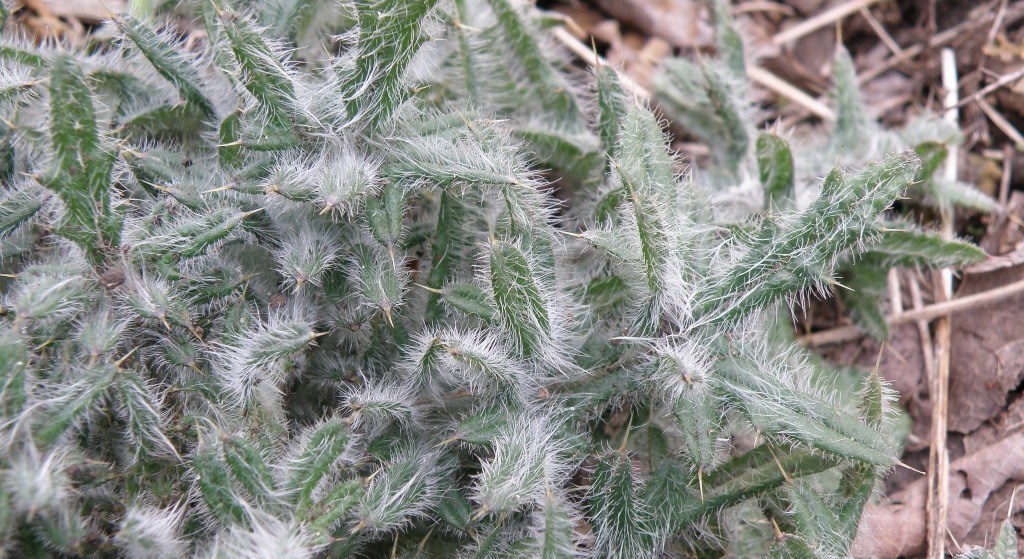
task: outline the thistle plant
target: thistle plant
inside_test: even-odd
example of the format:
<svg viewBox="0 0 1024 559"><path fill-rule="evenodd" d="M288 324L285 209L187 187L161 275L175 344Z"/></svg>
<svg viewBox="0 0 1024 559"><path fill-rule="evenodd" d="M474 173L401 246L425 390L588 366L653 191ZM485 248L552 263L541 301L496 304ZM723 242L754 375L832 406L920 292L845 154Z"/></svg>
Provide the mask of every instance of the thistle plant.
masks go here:
<svg viewBox="0 0 1024 559"><path fill-rule="evenodd" d="M3 115L0 219L5 273L0 328L0 549L13 556L238 557L640 557L735 554L741 544L759 555L843 557L878 476L898 462L887 409L892 395L878 374L866 375L858 398L840 398L787 332L788 304L832 287L837 266L888 240L887 209L925 170L911 149L826 171L799 203L787 203L797 175L787 143L771 135L719 152L708 176L679 174L658 117L625 94L612 67L578 71L545 42L545 17L511 0L356 0L340 4L296 0L259 3L205 2L200 13L206 38L189 42L165 22L120 14L88 50L29 44L8 29L0 46ZM727 176L757 183L776 202L739 216L719 183ZM711 105L725 107L715 92L718 62L702 69ZM748 133L752 120L738 112L725 120L729 134ZM723 16L723 44L739 47ZM722 49L730 72L743 55ZM959 242L938 247L973 254Z"/></svg>
<svg viewBox="0 0 1024 559"><path fill-rule="evenodd" d="M888 326L878 304L886 295L886 272L893 267L946 267L962 265L984 259L984 253L969 243L950 241L920 225L923 219L956 207L982 212L994 211L996 202L969 185L945 179L939 172L953 147L962 140L958 129L941 119L925 114L914 118L902 131L885 130L869 118L859 95L857 77L850 54L838 44L833 65L836 123L814 137L800 139L792 146L783 130L756 131L757 112L746 76L746 57L740 36L732 29L726 4L715 2L715 9L720 57L712 63L697 64L687 59L669 59L654 80L654 94L665 114L710 145L713 162L703 178L712 188L712 200L726 221L742 223L754 215L776 212L793 207L803 208L818 201L820 176L828 177L833 165L859 167L889 152L912 150L920 157L920 166L900 203L899 211L887 215L878 235L867 240L864 252L840 256L837 285L845 287L837 292L850 316L862 329L880 341L888 338Z"/></svg>

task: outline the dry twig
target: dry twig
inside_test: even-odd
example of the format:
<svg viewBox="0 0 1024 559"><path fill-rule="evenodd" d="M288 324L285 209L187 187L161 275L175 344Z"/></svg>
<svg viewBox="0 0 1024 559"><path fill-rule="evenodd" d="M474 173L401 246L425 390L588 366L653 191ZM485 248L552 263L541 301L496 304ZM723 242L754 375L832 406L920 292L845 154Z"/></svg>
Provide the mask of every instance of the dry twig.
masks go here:
<svg viewBox="0 0 1024 559"><path fill-rule="evenodd" d="M862 8L871 6L880 0L853 0L834 7L781 32L777 33L772 39L773 44L780 46L794 41L819 29L833 24L837 21L857 12Z"/></svg>
<svg viewBox="0 0 1024 559"><path fill-rule="evenodd" d="M891 326L914 322L919 320L928 321L933 320L939 317L977 308L1024 292L1024 279L1001 287L973 295L951 300L946 302L933 304L919 309L908 310L898 315L887 317L886 322ZM820 346L852 341L862 337L866 334L859 328L855 326L844 326L799 337L798 341L802 344L808 346Z"/></svg>

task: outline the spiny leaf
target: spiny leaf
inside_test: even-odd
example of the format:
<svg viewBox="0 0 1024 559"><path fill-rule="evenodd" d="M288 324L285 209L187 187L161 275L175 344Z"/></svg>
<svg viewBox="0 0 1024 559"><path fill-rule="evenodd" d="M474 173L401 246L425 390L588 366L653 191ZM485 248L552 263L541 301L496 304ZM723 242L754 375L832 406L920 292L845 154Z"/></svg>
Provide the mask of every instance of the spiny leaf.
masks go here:
<svg viewBox="0 0 1024 559"><path fill-rule="evenodd" d="M834 61L834 85L833 94L836 100L837 108L837 119L834 140L838 147L850 152L863 145L862 138L868 133L872 126L865 114L860 95L856 70L849 52L841 45L837 45Z"/></svg>
<svg viewBox="0 0 1024 559"><path fill-rule="evenodd" d="M6 191L0 202L0 239L7 237L22 226L30 221L43 206L45 198L43 190L31 182L25 182Z"/></svg>
<svg viewBox="0 0 1024 559"><path fill-rule="evenodd" d="M834 266L838 254L863 242L869 227L875 220L909 184L918 167L916 155L906 153L892 155L880 162L874 163L847 180L835 170L826 178L821 195L813 204L784 223L782 228L774 219L766 219L759 230L752 235L745 253L720 276L711 292L704 295L706 301L696 314L706 320L734 319L784 296L823 284Z"/></svg>
<svg viewBox="0 0 1024 559"><path fill-rule="evenodd" d="M597 99L599 111L598 118L598 133L602 149L609 160L616 158L621 127L621 123L629 110L630 102L620 84L617 72L608 65L600 65L596 71L596 81ZM610 160L606 170L606 174L610 170Z"/></svg>
<svg viewBox="0 0 1024 559"><path fill-rule="evenodd" d="M436 464L436 456L421 449L410 449L399 456L374 476L356 510L355 516L361 526L376 532L393 530L424 514L435 498L434 489L438 472L432 470Z"/></svg>
<svg viewBox="0 0 1024 559"><path fill-rule="evenodd" d="M881 341L887 340L889 335L888 323L880 308L880 303L887 295L887 277L890 266L884 263L885 257L869 251L860 258L857 264L847 263L840 268L841 282L847 289L842 289L838 294L845 308L857 325L862 328L875 339Z"/></svg>
<svg viewBox="0 0 1024 559"><path fill-rule="evenodd" d="M209 511L218 522L226 526L247 524L249 516L246 505L236 494L230 478L229 470L216 452L210 449L200 451L192 456L191 463L194 479L200 495Z"/></svg>
<svg viewBox="0 0 1024 559"><path fill-rule="evenodd" d="M619 451L609 451L602 454L592 476L589 502L599 549L609 557L656 557L661 545L654 522L653 512L641 497L641 484L629 455Z"/></svg>
<svg viewBox="0 0 1024 559"><path fill-rule="evenodd" d="M0 363L5 363L5 367L0 367L0 410L5 418L14 418L19 416L27 399L26 384L26 377L29 370L29 356L27 344L17 331L11 328L5 328L0 335Z"/></svg>
<svg viewBox="0 0 1024 559"><path fill-rule="evenodd" d="M300 439L302 444L297 447L295 454L289 459L287 479L283 485L283 489L290 493L300 516L306 514L306 510L313 505L313 495L319 485L330 473L348 447L350 435L348 428L338 419L329 419L307 430Z"/></svg>
<svg viewBox="0 0 1024 559"><path fill-rule="evenodd" d="M671 161L665 149L661 130L652 114L640 107L632 107L622 124L618 163L616 167L632 207L642 266L642 275L646 279L647 299L637 320L642 332L650 331L660 319L662 310L661 303L668 278L668 235L665 215L675 200Z"/></svg>
<svg viewBox="0 0 1024 559"><path fill-rule="evenodd" d="M314 537L323 543L327 543L332 539L331 535L337 525L341 524L358 504L363 496L364 490L362 481L355 479L339 483L328 492L317 504L310 508L308 514L309 528Z"/></svg>
<svg viewBox="0 0 1024 559"><path fill-rule="evenodd" d="M877 240L869 245L867 257L876 255L881 262L873 261L883 266L900 267L926 266L936 268L963 266L984 260L987 256L985 252L973 244L964 241L944 239L939 233L917 231L912 229L896 230L890 227L899 227L901 224L892 224Z"/></svg>
<svg viewBox="0 0 1024 559"><path fill-rule="evenodd" d="M376 240L389 251L393 251L403 233L403 216L406 205L406 191L398 184L389 181L384 187L379 198L368 198L366 202L366 218L371 233Z"/></svg>
<svg viewBox="0 0 1024 559"><path fill-rule="evenodd" d="M801 441L836 456L845 457L884 467L892 466L896 462L892 443L859 420L848 416L840 410L812 394L798 391L782 384L767 374L772 369L754 361L730 359L719 364L717 370L720 375L718 385L723 394L732 401L757 428L768 433Z"/></svg>
<svg viewBox="0 0 1024 559"><path fill-rule="evenodd" d="M512 52L528 77L531 85L546 103L545 109L550 111L556 122L571 125L580 123L579 109L568 82L555 69L544 55L538 42L509 0L487 0L497 17L499 26Z"/></svg>
<svg viewBox="0 0 1024 559"><path fill-rule="evenodd" d="M423 20L438 0L356 0L356 6L359 25L356 59L352 67L343 69L341 90L350 120L364 123L373 131L391 117L407 95L402 86L402 79L406 69L426 37L421 28Z"/></svg>
<svg viewBox="0 0 1024 559"><path fill-rule="evenodd" d="M307 29L316 23L316 17L322 6L328 3L323 0L269 0L264 3L260 16L261 24L270 27L273 36L286 36L297 42L298 38L302 36Z"/></svg>
<svg viewBox="0 0 1024 559"><path fill-rule="evenodd" d="M226 11L219 19L239 67L241 82L260 104L266 115L266 122L261 128L259 139L245 144L255 149L276 150L294 145L295 138L290 128L294 125L306 125L305 111L299 104L296 94L295 77L280 56L246 17Z"/></svg>
<svg viewBox="0 0 1024 559"><path fill-rule="evenodd" d="M820 556L815 549L811 546L800 536L787 534L773 544L769 551L769 559L816 559Z"/></svg>
<svg viewBox="0 0 1024 559"><path fill-rule="evenodd" d="M137 371L120 370L114 386L125 417L127 421L130 438L136 444L136 456L147 454L152 455L168 454L180 458L174 445L165 434L164 418L160 414L161 401Z"/></svg>
<svg viewBox="0 0 1024 559"><path fill-rule="evenodd" d="M499 321L511 337L516 347L524 357L533 357L543 350L543 346L550 336L552 323L537 267L520 247L510 243L498 242L490 246L489 273L494 302L499 315Z"/></svg>
<svg viewBox="0 0 1024 559"><path fill-rule="evenodd" d="M137 19L127 11L113 19L119 31L126 36L152 65L154 69L177 89L182 98L196 105L208 119L215 119L217 115L213 104L204 93L205 85L194 63L182 55L183 45L173 45L147 21Z"/></svg>
<svg viewBox="0 0 1024 559"><path fill-rule="evenodd" d="M469 500L456 486L453 485L446 490L433 508L433 510L443 522L458 530L466 531L472 522L472 506Z"/></svg>
<svg viewBox="0 0 1024 559"><path fill-rule="evenodd" d="M537 543L533 549L534 556L543 559L570 559L578 556L573 518L573 514L565 501L549 489L545 494L543 501L539 505L539 510L536 516L535 525L538 529Z"/></svg>
<svg viewBox="0 0 1024 559"><path fill-rule="evenodd" d="M44 181L45 186L56 192L64 202L66 211L58 231L83 247L94 259L98 259L101 250L118 242L121 226L120 217L112 211L110 198L111 174L115 157L115 148L104 143L98 127L92 93L76 60L68 54L56 56L51 65L50 86L51 137L55 154L51 169Z"/></svg>
<svg viewBox="0 0 1024 559"><path fill-rule="evenodd" d="M460 267L460 261L464 242L462 229L466 218L466 209L457 196L447 191L442 191L438 207L436 231L433 237L431 248L431 265L426 284L433 289L440 289L446 282L451 280ZM427 304L426 317L428 321L435 321L441 318L442 313L440 293L432 292Z"/></svg>
<svg viewBox="0 0 1024 559"><path fill-rule="evenodd" d="M719 53L719 58L723 60L725 65L736 78L743 79L746 75L746 65L744 55L744 47L742 39L733 24L730 3L726 0L713 0L712 5L714 17L716 41Z"/></svg>
<svg viewBox="0 0 1024 559"><path fill-rule="evenodd" d="M106 396L110 387L118 373L116 366L104 364L89 368L80 373L78 382L66 387L57 398L53 399L52 404L57 411L36 431L35 439L44 447L50 446L66 431L93 409L100 399Z"/></svg>
<svg viewBox="0 0 1024 559"><path fill-rule="evenodd" d="M494 318L497 311L482 288L475 284L469 283L457 282L447 284L440 294L444 303L457 310L486 322L491 322Z"/></svg>
<svg viewBox="0 0 1024 559"><path fill-rule="evenodd" d="M222 442L224 461L232 476L245 490L256 505L265 506L273 502L276 485L269 467L263 454L250 442L239 436L230 436Z"/></svg>
<svg viewBox="0 0 1024 559"><path fill-rule="evenodd" d="M794 201L794 163L792 153L787 143L779 137L773 134L760 134L756 143L756 155L758 163L760 179L766 195L765 199L766 209L773 207L783 209L789 207Z"/></svg>

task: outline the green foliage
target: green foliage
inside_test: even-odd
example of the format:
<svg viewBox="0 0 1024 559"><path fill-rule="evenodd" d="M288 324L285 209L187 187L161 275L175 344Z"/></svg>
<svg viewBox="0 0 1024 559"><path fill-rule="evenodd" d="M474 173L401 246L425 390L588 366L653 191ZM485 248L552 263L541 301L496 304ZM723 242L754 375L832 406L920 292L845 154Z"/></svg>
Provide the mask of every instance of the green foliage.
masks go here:
<svg viewBox="0 0 1024 559"><path fill-rule="evenodd" d="M316 0L203 3L207 39L190 47L164 23L123 14L89 51L37 49L7 38L1 42L0 235L5 276L0 287L0 552L14 556L239 557L459 556L574 557L720 556L733 550L731 519L775 520L787 537L772 545L771 533L751 535L750 546L781 556L845 555L877 476L896 462L885 386L872 375L859 411L836 398L815 361L774 331L787 303L831 288L837 275L873 288L887 266L954 265L981 258L979 250L896 221L887 211L912 181L940 203L967 199L935 174L952 136L864 146L854 133L818 167L777 134L756 132L743 82L746 59L725 2L714 3L722 64L669 63L656 88L668 115L712 144L714 163L706 174L679 175L659 119L624 92L614 69L600 66L588 91L546 40L533 8L510 0L357 0L338 7ZM841 127L873 132L846 88Z"/></svg>

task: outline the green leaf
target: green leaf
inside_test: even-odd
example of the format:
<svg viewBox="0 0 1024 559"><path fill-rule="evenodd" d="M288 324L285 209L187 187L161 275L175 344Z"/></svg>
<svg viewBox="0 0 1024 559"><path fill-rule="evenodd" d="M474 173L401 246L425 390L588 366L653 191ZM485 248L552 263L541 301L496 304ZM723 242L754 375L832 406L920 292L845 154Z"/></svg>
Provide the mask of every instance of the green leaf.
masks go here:
<svg viewBox="0 0 1024 559"><path fill-rule="evenodd" d="M329 491L317 504L310 508L304 519L308 521L309 529L315 540L324 543L330 542L337 525L341 524L349 515L360 501L364 493L364 488L361 480L353 479L338 484Z"/></svg>
<svg viewBox="0 0 1024 559"><path fill-rule="evenodd" d="M8 189L0 200L0 239L6 238L25 224L30 222L43 205L46 195L43 190L33 183L23 182L16 187Z"/></svg>
<svg viewBox="0 0 1024 559"><path fill-rule="evenodd" d="M254 212L241 212L230 210L214 210L190 219L183 219L176 222L174 227L168 230L159 232L133 247L139 254L154 261L161 259L169 262L201 256L207 252L209 248L226 237L240 225L244 219Z"/></svg>
<svg viewBox="0 0 1024 559"><path fill-rule="evenodd" d="M101 250L118 244L122 219L112 210L110 195L113 164L116 156L116 148L103 141L97 125L92 93L86 83L81 68L71 55L62 54L54 57L50 79L51 138L55 154L51 168L43 182L45 186L56 192L64 202L66 212L58 228L58 232L83 247L94 260L98 260Z"/></svg>
<svg viewBox="0 0 1024 559"><path fill-rule="evenodd" d="M769 559L818 559L820 556L813 547L806 542L803 538L797 535L786 534L780 539L773 543L768 555Z"/></svg>
<svg viewBox="0 0 1024 559"><path fill-rule="evenodd" d="M384 187L379 198L367 197L365 213L368 225L372 236L383 246L392 252L402 236L403 230L403 216L406 206L406 197L407 193L404 188L394 182L388 182Z"/></svg>
<svg viewBox="0 0 1024 559"><path fill-rule="evenodd" d="M661 317L661 302L668 279L668 234L666 218L675 202L675 186L670 159L666 150L661 130L652 114L641 107L632 107L622 124L619 157L616 167L632 207L642 266L642 277L646 278L647 297L637 321L637 325L643 333L655 328Z"/></svg>
<svg viewBox="0 0 1024 559"><path fill-rule="evenodd" d="M347 427L338 419L329 419L304 431L300 438L300 443L296 445L296 450L288 462L288 477L282 488L291 495L298 515L305 516L313 503L312 498L317 487L329 475L348 447L350 435Z"/></svg>
<svg viewBox="0 0 1024 559"><path fill-rule="evenodd" d="M511 338L513 343L520 354L527 358L535 356L543 350L543 346L550 337L552 322L546 302L537 264L531 261L526 252L520 247L514 244L503 242L496 242L490 247L489 274L495 307L498 311L499 321Z"/></svg>
<svg viewBox="0 0 1024 559"><path fill-rule="evenodd" d="M481 446L490 446L509 425L511 420L508 410L502 406L488 406L475 411L463 418L458 424L450 440Z"/></svg>
<svg viewBox="0 0 1024 559"><path fill-rule="evenodd" d="M461 531L467 531L472 521L472 506L468 498L454 484L446 490L433 508L433 512L445 523L451 527Z"/></svg>
<svg viewBox="0 0 1024 559"><path fill-rule="evenodd" d="M174 445L164 433L164 420L160 411L162 402L154 393L152 389L137 372L129 370L119 370L114 388L126 420L129 436L135 447L136 456L168 454L180 458Z"/></svg>
<svg viewBox="0 0 1024 559"><path fill-rule="evenodd" d="M861 150L865 144L863 140L873 128L865 112L860 95L856 70L849 52L841 45L837 45L834 61L834 85L833 94L837 107L836 114L837 118L834 139L837 148L843 149L847 152L855 152Z"/></svg>
<svg viewBox="0 0 1024 559"><path fill-rule="evenodd" d="M488 299L487 295L482 288L472 283L456 282L447 284L442 291L441 296L445 304L459 311L488 323L493 320L497 311L494 306Z"/></svg>
<svg viewBox="0 0 1024 559"><path fill-rule="evenodd" d="M544 101L544 109L550 112L554 123L570 126L582 126L582 118L570 85L562 75L555 69L542 52L540 44L515 8L509 0L488 0L489 5L497 17L498 26L507 42L507 47L528 78L529 87Z"/></svg>
<svg viewBox="0 0 1024 559"><path fill-rule="evenodd" d="M915 183L923 182L932 179L945 161L949 154L948 148L945 144L934 141L927 141L916 145L913 148L922 161L922 165L915 179Z"/></svg>
<svg viewBox="0 0 1024 559"><path fill-rule="evenodd" d="M63 389L57 398L52 399L51 404L55 411L36 432L35 439L43 448L53 445L62 434L77 423L97 405L106 394L118 373L116 366L104 364L91 367L81 372L79 380Z"/></svg>
<svg viewBox="0 0 1024 559"><path fill-rule="evenodd" d="M703 392L688 393L675 404L673 414L683 440L683 450L690 463L702 470L709 470L715 460L715 440L717 432L721 429L721 412L713 396Z"/></svg>
<svg viewBox="0 0 1024 559"><path fill-rule="evenodd" d="M142 54L153 66L156 71L175 87L182 98L198 107L207 118L212 120L217 118L216 108L203 91L206 87L194 62L181 55L185 45L171 43L168 36L159 32L148 22L134 17L128 12L124 12L113 19L117 28Z"/></svg>
<svg viewBox="0 0 1024 559"><path fill-rule="evenodd" d="M322 7L331 4L323 0L266 0L263 4L260 16L261 25L269 27L274 37L287 37L297 43L309 28L315 26Z"/></svg>
<svg viewBox="0 0 1024 559"><path fill-rule="evenodd" d="M273 502L276 485L269 467L263 454L254 446L250 442L239 436L232 436L223 441L224 462L234 479L244 488L255 504L264 507Z"/></svg>
<svg viewBox="0 0 1024 559"><path fill-rule="evenodd" d="M589 498L590 508L589 514L593 521L598 548L605 555L619 557L656 557L661 544L652 509L647 507L641 495L642 484L628 455L620 451L608 451L601 455L592 475Z"/></svg>
<svg viewBox="0 0 1024 559"><path fill-rule="evenodd" d="M790 207L795 202L794 181L794 161L792 153L787 143L777 135L764 133L760 135L756 142L756 154L760 179L766 195L765 200L766 208L770 209L773 207L783 209Z"/></svg>
<svg viewBox="0 0 1024 559"><path fill-rule="evenodd" d="M583 299L596 311L601 314L607 314L615 311L630 302L630 295L631 291L626 281L618 275L607 276L589 281L585 289Z"/></svg>
<svg viewBox="0 0 1024 559"><path fill-rule="evenodd" d="M27 400L26 383L29 366L29 356L27 343L14 328L4 328L0 336L0 363L7 364L0 368L0 409L3 413L3 417L12 418L19 416Z"/></svg>
<svg viewBox="0 0 1024 559"><path fill-rule="evenodd" d="M408 66L426 38L421 27L423 21L438 0L356 0L359 36L356 47L357 53L353 66L341 70L341 91L350 121L364 122L372 132L389 119L408 96L401 82Z"/></svg>
<svg viewBox="0 0 1024 559"><path fill-rule="evenodd" d="M535 515L535 520L534 524L538 533L536 545L532 550L532 556L542 559L571 559L578 556L575 533L574 516L565 500L556 494L549 488L539 506L539 510Z"/></svg>
<svg viewBox="0 0 1024 559"><path fill-rule="evenodd" d="M48 52L43 50L28 47L24 44L11 41L4 39L0 44L0 60L12 62L34 68L44 68L48 66L49 62Z"/></svg>
<svg viewBox="0 0 1024 559"><path fill-rule="evenodd" d="M397 259L383 249L371 244L359 243L351 247L351 266L349 272L352 276L351 280L357 287L361 296L370 306L380 309L387 319L390 326L394 324L393 312L402 302L402 297L408 277L403 261Z"/></svg>
<svg viewBox="0 0 1024 559"><path fill-rule="evenodd" d="M707 95L711 105L719 121L724 141L720 148L724 150L724 157L715 157L723 164L729 167L738 166L745 157L750 143L748 122L751 120L743 113L745 99L737 99L735 88L730 85L728 81L718 74L717 68L704 64L703 70ZM742 60L742 50L738 57ZM734 60L729 64L739 64Z"/></svg>
<svg viewBox="0 0 1024 559"><path fill-rule="evenodd" d="M974 244L957 240L947 240L938 233L918 231L912 229L898 230L888 228L877 240L869 245L865 257L882 266L895 267L909 267L922 266L934 268L955 267L967 265L984 260L988 255ZM900 227L901 224L892 224L887 227Z"/></svg>
<svg viewBox="0 0 1024 559"><path fill-rule="evenodd" d="M780 381L780 376L800 376L800 371L785 371L786 364L772 365L751 360L733 358L718 363L716 382L721 393L738 407L757 429L772 435L794 439L836 456L885 467L893 465L896 461L894 443L858 419L850 416L840 408L808 392L795 389Z"/></svg>
<svg viewBox="0 0 1024 559"><path fill-rule="evenodd" d="M660 523L664 523L671 532L676 532L725 508L737 505L751 498L779 488L796 478L821 472L835 466L836 462L814 454L783 445L763 444L718 466L700 481L688 469L672 459L663 460L645 488L644 499Z"/></svg>
<svg viewBox="0 0 1024 559"><path fill-rule="evenodd" d="M887 275L890 267L884 263L884 257L871 252L862 256L856 264L847 263L840 269L842 285L847 289L837 289L838 295L847 311L856 324L875 339L881 341L887 340L889 335L888 323L880 307L880 302L887 297Z"/></svg>
<svg viewBox="0 0 1024 559"><path fill-rule="evenodd" d="M712 5L714 17L716 41L720 60L721 58L736 80L742 80L746 78L746 69L743 40L734 26L731 11L731 3L727 0L713 0Z"/></svg>
<svg viewBox="0 0 1024 559"><path fill-rule="evenodd" d="M436 231L431 244L431 265L427 280L428 287L437 290L455 277L460 266L464 243L463 231L466 209L461 200L453 193L442 190L438 207ZM425 315L428 322L438 321L442 316L441 293L432 292L429 298Z"/></svg>
<svg viewBox="0 0 1024 559"><path fill-rule="evenodd" d="M377 533L390 531L404 526L414 518L424 515L435 498L434 489L439 472L433 470L436 465L436 456L422 448L407 449L374 476L356 510L355 517L360 522L357 526L366 528Z"/></svg>
<svg viewBox="0 0 1024 559"><path fill-rule="evenodd" d="M238 64L240 81L260 104L265 114L265 123L261 124L259 135L243 144L253 149L274 151L287 148L294 144L295 140L291 127L307 125L305 111L300 105L296 95L296 77L293 71L282 59L282 55L271 47L263 36L247 18L232 12L225 12L220 15L220 22L233 54Z"/></svg>
<svg viewBox="0 0 1024 559"><path fill-rule="evenodd" d="M598 133L601 147L608 160L605 171L610 171L611 160L617 157L619 137L622 126L621 124L629 111L630 101L621 86L617 71L607 65L602 65L597 68L596 75L596 84L598 108Z"/></svg>
<svg viewBox="0 0 1024 559"><path fill-rule="evenodd" d="M214 518L221 524L226 526L247 524L249 519L245 504L235 492L228 468L215 451L209 449L197 452L192 458L191 463L194 482L203 501Z"/></svg>
<svg viewBox="0 0 1024 559"><path fill-rule="evenodd" d="M804 210L784 220L765 219L760 228L744 241L744 253L712 283L713 287L697 298L704 301L695 313L699 322L733 320L784 297L811 288L822 288L831 274L839 255L863 242L878 217L908 185L918 169L917 157L911 152L892 155L881 161L872 164L847 180L837 169L827 176L820 197Z"/></svg>

